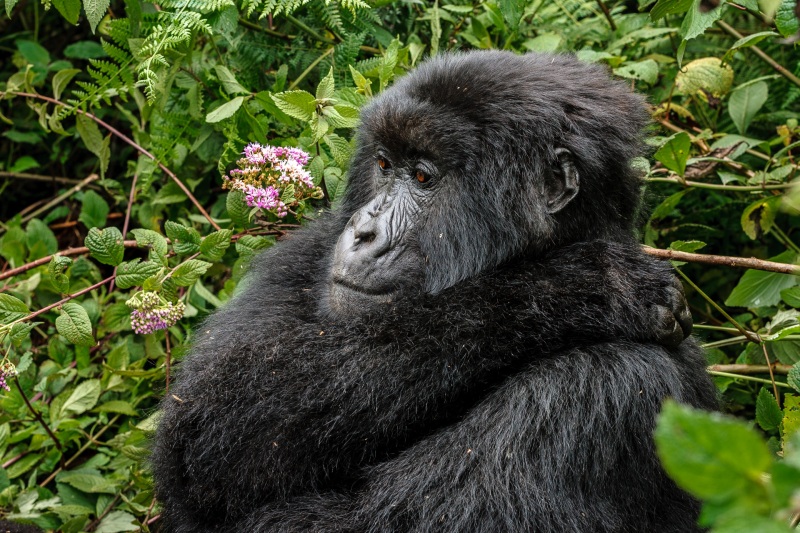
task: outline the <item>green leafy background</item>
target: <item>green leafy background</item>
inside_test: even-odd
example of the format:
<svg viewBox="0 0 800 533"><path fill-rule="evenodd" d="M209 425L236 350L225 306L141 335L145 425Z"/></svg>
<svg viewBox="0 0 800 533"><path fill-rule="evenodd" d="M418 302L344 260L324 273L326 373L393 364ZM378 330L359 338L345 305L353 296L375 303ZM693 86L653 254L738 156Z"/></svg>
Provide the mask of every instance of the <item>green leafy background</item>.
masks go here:
<svg viewBox="0 0 800 533"><path fill-rule="evenodd" d="M653 119L649 157L634 161L649 185L639 228L646 251L671 260L685 283L692 310L726 414L700 413L668 401L654 435L667 473L704 502L701 522L716 532L793 530L800 520L800 269L800 190L796 185L800 152L800 27L795 0L603 0L454 0L414 2L366 0L5 0L0 29L0 358L11 391L0 391L0 517L66 532L115 532L159 529L159 510L147 465L147 443L157 421L157 402L168 392L172 366L185 355L193 326L233 295L254 255L340 199L361 106L427 57L450 50L497 48L519 52L572 52L583 61L600 63L646 96ZM285 219L248 208L241 192L223 190L222 180L249 141L300 147L313 156L307 168L326 198L300 202ZM148 290L187 307L183 320L148 336L133 334L128 300Z"/></svg>

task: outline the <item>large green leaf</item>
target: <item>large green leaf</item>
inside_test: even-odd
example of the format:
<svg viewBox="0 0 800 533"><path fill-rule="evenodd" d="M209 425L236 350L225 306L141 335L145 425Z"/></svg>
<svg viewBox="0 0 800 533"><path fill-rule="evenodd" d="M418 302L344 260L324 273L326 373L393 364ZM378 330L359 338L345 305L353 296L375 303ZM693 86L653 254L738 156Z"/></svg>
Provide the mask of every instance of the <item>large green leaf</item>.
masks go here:
<svg viewBox="0 0 800 533"><path fill-rule="evenodd" d="M781 291L794 286L798 284L798 278L792 275L756 270L747 270L724 303L728 306L739 307L760 307L776 305L781 301ZM793 252L787 251L769 260L783 263L796 263L797 257Z"/></svg>
<svg viewBox="0 0 800 533"><path fill-rule="evenodd" d="M97 403L102 389L99 379L90 379L81 382L72 392L65 402L61 405L60 414L60 418L70 415L79 415L94 407Z"/></svg>
<svg viewBox="0 0 800 533"><path fill-rule="evenodd" d="M66 302L62 307L60 316L56 318L55 325L59 333L65 337L71 342L80 346L93 346L95 343L92 333L92 328L90 319L85 309L79 304L72 302Z"/></svg>
<svg viewBox="0 0 800 533"><path fill-rule="evenodd" d="M656 153L654 157L666 167L681 176L684 175L687 161L689 156L691 145L691 140L688 134L684 132L673 134Z"/></svg>
<svg viewBox="0 0 800 533"><path fill-rule="evenodd" d="M734 78L734 73L731 67L727 65L723 65L720 59L715 57L705 57L687 63L677 74L675 80L675 91L679 94L693 95L699 91L710 93L713 97L721 97L729 92Z"/></svg>
<svg viewBox="0 0 800 533"><path fill-rule="evenodd" d="M800 22L795 14L796 0L782 0L776 12L775 19L775 24L780 33L785 37L788 37L797 33L800 32Z"/></svg>
<svg viewBox="0 0 800 533"><path fill-rule="evenodd" d="M85 239L84 243L89 250L91 255L97 260L102 263L113 266L119 265L123 261L124 250L123 237L120 231L115 227L109 227L101 230L96 227L92 227L89 231Z"/></svg>
<svg viewBox="0 0 800 533"><path fill-rule="evenodd" d="M110 210L108 205L100 195L90 190L83 194L81 211L78 219L88 228L94 227L101 228L105 226L108 214Z"/></svg>
<svg viewBox="0 0 800 533"><path fill-rule="evenodd" d="M699 411L669 400L665 404L654 433L658 454L666 471L680 486L699 498L720 500L731 497L737 493L759 488L762 477L772 463L771 455L766 445L756 432L741 421L718 414Z"/></svg>
<svg viewBox="0 0 800 533"><path fill-rule="evenodd" d="M728 104L728 112L740 133L744 134L752 120L767 100L768 94L768 86L766 82L760 81L759 82L746 84L732 92Z"/></svg>

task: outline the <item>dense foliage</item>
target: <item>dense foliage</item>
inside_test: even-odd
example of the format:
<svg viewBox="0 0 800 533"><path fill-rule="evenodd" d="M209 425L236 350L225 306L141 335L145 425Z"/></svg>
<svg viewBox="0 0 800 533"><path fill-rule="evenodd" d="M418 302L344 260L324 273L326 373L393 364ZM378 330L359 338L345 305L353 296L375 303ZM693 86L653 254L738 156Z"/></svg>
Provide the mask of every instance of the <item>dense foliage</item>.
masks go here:
<svg viewBox="0 0 800 533"><path fill-rule="evenodd" d="M252 256L336 201L343 188L359 107L427 56L449 50L472 48L575 52L584 61L601 62L648 96L654 121L652 158L638 162L649 183L649 206L642 214L642 241L670 257L687 283L694 316L727 410L741 419L692 412L671 402L666 407L655 436L666 468L680 484L705 501L702 521L718 531L788 531L800 521L800 275L800 190L794 186L800 149L800 31L795 0L641 0L637 1L535 0L404 2L348 0L5 0L6 15L0 21L0 372L0 412L0 516L66 532L112 532L157 529L158 515L146 462L148 434L154 428L158 399L169 392L171 366L185 354L193 326L233 295Z"/></svg>

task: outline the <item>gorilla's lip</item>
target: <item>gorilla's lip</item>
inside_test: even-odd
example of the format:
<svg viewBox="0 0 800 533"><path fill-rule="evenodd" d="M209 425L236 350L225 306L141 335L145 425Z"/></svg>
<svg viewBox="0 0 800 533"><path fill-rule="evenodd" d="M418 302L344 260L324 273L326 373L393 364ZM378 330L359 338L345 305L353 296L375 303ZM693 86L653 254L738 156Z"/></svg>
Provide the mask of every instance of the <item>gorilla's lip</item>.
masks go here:
<svg viewBox="0 0 800 533"><path fill-rule="evenodd" d="M366 296L377 297L384 297L393 295L396 291L392 290L380 289L357 285L341 277L336 277L332 279L332 283L349 290Z"/></svg>

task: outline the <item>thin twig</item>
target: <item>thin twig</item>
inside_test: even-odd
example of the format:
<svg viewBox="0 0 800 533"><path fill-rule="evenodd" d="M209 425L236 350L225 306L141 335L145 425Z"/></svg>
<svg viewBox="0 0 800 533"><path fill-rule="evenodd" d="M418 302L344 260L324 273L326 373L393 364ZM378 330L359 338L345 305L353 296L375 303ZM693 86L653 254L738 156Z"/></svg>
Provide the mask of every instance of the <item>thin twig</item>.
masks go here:
<svg viewBox="0 0 800 533"><path fill-rule="evenodd" d="M53 472L42 482L39 485L39 487L44 487L52 481L59 473L67 468L85 452L103 433L112 427L120 417L121 415L117 414L96 434L90 438L90 440L86 443L71 457L61 466Z"/></svg>
<svg viewBox="0 0 800 533"><path fill-rule="evenodd" d="M138 173L133 176L129 195L128 204L126 210L122 233L124 239L128 232L129 225L132 207L134 202L137 181L138 179ZM109 286L109 293L113 292L115 283L115 280L112 280ZM116 277L118 266L115 266L113 274Z"/></svg>
<svg viewBox="0 0 800 533"><path fill-rule="evenodd" d="M676 268L677 273L696 291L733 325L745 337L752 342L760 343L763 341L758 333L747 330L711 298L698 286L680 269Z"/></svg>
<svg viewBox="0 0 800 533"><path fill-rule="evenodd" d="M785 274L800 275L800 266L769 261L753 258L749 258L730 256L722 256L706 254L701 254L654 248L647 246L643 246L643 250L648 254L658 258L665 259L705 264L710 264L767 271Z"/></svg>
<svg viewBox="0 0 800 533"><path fill-rule="evenodd" d="M100 177L96 174L92 174L63 193L57 196L40 207L20 218L23 223L32 219L68 198L80 190L93 181L97 180ZM4 228L0 228L0 233L4 232Z"/></svg>
<svg viewBox="0 0 800 533"><path fill-rule="evenodd" d="M0 171L0 178L24 179L37 181L52 182L74 185L81 182L82 180L64 177L52 176L20 172L16 172Z"/></svg>
<svg viewBox="0 0 800 533"><path fill-rule="evenodd" d="M0 281L10 278L42 265L49 263L54 255L65 256L72 256L81 255L89 253L88 247L75 247L60 251L55 254L46 256L2 273L0 273ZM136 240L125 240L123 243L124 247L138 247L138 244Z"/></svg>
<svg viewBox="0 0 800 533"><path fill-rule="evenodd" d="M776 374L787 375L793 365L777 364L768 365L728 364L717 364L708 366L708 370L733 373L738 374L760 374L769 373L769 368L772 368Z"/></svg>
<svg viewBox="0 0 800 533"><path fill-rule="evenodd" d="M769 357L766 344L762 339L761 345L772 384L775 398L776 402L780 407L780 396L778 392L773 370Z"/></svg>
<svg viewBox="0 0 800 533"><path fill-rule="evenodd" d="M707 370L708 373L715 376L726 377L748 381L766 384L771 384L772 382L766 379L754 377L749 375L736 374L732 373L715 371L711 370ZM791 389L792 387L785 383L780 382L776 382L775 385L779 387L787 388Z"/></svg>
<svg viewBox="0 0 800 533"><path fill-rule="evenodd" d="M788 189L794 187L795 183L772 184L756 185L749 186L745 185L736 185L718 184L683 180L676 178L647 178L647 182L654 182L673 183L688 187L716 190L746 191L778 190Z"/></svg>
<svg viewBox="0 0 800 533"><path fill-rule="evenodd" d="M28 321L34 318L66 303L77 297L87 293L100 287L113 280L116 277L113 275L91 286L69 295L61 300L36 311L9 324L10 325L22 322Z"/></svg>
<svg viewBox="0 0 800 533"><path fill-rule="evenodd" d="M616 31L617 27L608 8L603 0L596 0L597 4L601 9L603 13L609 24L612 31Z"/></svg>
<svg viewBox="0 0 800 533"><path fill-rule="evenodd" d="M791 72L777 62L757 46L747 47L788 80L796 85L800 87L800 79ZM743 35L722 20L718 20L716 23L727 33L737 39L742 39Z"/></svg>
<svg viewBox="0 0 800 533"><path fill-rule="evenodd" d="M49 263L54 255L65 256L70 256L81 255L89 253L88 247L73 247L38 259L5 272L0 273L0 281L10 278L45 264ZM286 232L279 230L273 231L247 231L232 236L231 241L233 242L245 235L280 235ZM125 240L122 245L127 248L140 247L136 240ZM285 224L277 224L273 226L280 228L286 227L294 227L297 225ZM170 239L166 239L169 244Z"/></svg>
<svg viewBox="0 0 800 533"><path fill-rule="evenodd" d="M105 128L120 139L134 148L142 154L156 162L158 167L173 180L211 225L217 230L221 229L196 198L181 180L152 154L143 147L118 130L94 115L78 108L52 98L34 93L18 92L14 91L0 92L0 96L7 94L11 94L28 98L34 98L49 102L70 109L91 119Z"/></svg>
<svg viewBox="0 0 800 533"><path fill-rule="evenodd" d="M325 52L312 62L289 86L288 90L292 90L297 87L302 80L327 56L334 52L334 47L331 47Z"/></svg>
<svg viewBox="0 0 800 533"><path fill-rule="evenodd" d="M53 441L60 454L60 463L63 468L64 465L63 449L60 442L46 422L44 420L41 415L32 405L23 390L17 377L14 380L16 386L28 409L37 421L42 427Z"/></svg>

